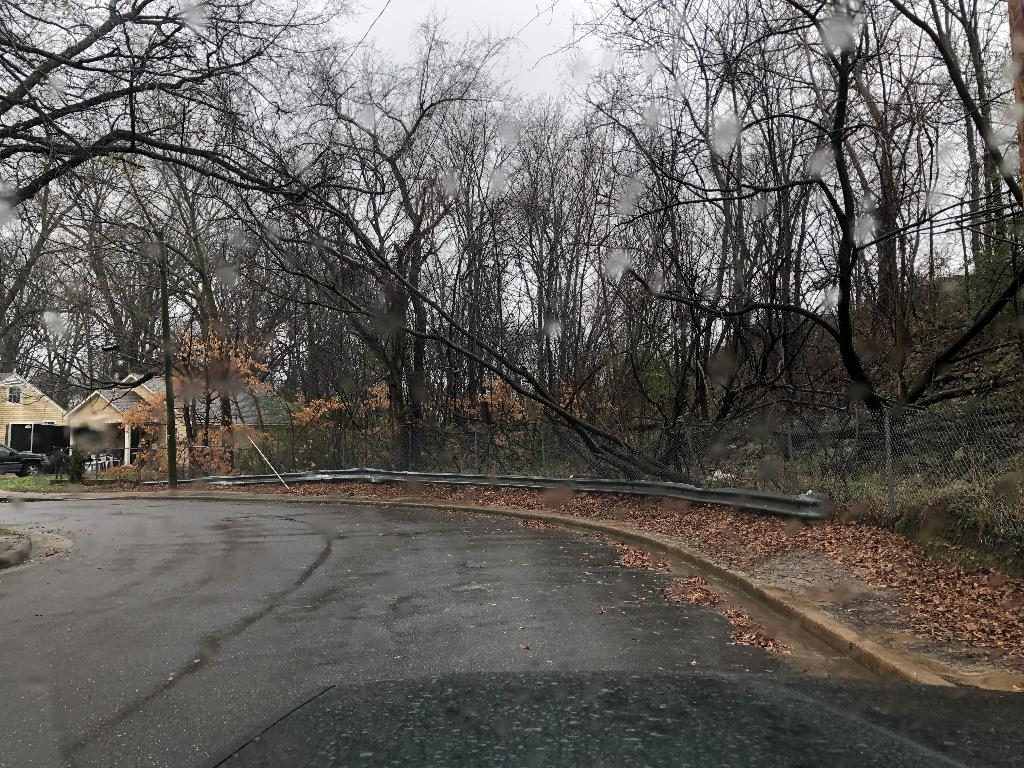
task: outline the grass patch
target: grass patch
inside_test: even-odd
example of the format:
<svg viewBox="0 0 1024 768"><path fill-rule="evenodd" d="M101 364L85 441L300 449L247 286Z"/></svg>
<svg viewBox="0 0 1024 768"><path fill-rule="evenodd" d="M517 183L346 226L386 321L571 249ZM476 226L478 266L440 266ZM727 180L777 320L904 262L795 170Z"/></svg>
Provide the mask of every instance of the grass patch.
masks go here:
<svg viewBox="0 0 1024 768"><path fill-rule="evenodd" d="M53 490L52 485L52 477L44 474L30 476L6 478L0 481L0 489L8 491L23 492L45 492Z"/></svg>

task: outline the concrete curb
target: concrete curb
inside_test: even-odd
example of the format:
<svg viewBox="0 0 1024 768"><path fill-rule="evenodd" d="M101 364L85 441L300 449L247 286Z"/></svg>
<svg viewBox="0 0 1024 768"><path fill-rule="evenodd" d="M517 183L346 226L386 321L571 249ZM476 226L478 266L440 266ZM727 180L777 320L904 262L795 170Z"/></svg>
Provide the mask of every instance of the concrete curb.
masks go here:
<svg viewBox="0 0 1024 768"><path fill-rule="evenodd" d="M8 568L22 563L29 559L32 549L32 543L31 538L27 536L7 551L0 552L0 569Z"/></svg>
<svg viewBox="0 0 1024 768"><path fill-rule="evenodd" d="M444 502L345 496L273 496L235 492L124 492L116 494L8 494L11 500L29 501L116 500L165 498L200 501L276 502L281 503L373 505L460 511L542 521L571 528L607 533L657 549L715 577L798 625L801 629L881 678L931 686L952 687L958 684L972 686L977 682L953 668L884 647L857 630L843 624L815 606L793 594L764 585L746 574L720 565L670 537L638 531L624 523L575 517L539 510L521 510Z"/></svg>

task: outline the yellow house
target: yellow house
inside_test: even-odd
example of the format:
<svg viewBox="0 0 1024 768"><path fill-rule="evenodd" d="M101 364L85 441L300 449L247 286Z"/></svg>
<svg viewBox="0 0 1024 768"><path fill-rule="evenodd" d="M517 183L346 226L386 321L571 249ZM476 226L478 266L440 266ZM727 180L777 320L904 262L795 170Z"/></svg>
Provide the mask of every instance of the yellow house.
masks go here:
<svg viewBox="0 0 1024 768"><path fill-rule="evenodd" d="M15 373L0 374L0 432L4 444L15 450L49 453L56 448L67 447L68 443L67 419L65 410L25 378Z"/></svg>
<svg viewBox="0 0 1024 768"><path fill-rule="evenodd" d="M94 390L80 403L68 411L67 420L71 433L71 443L87 453L110 453L125 464L131 463L139 449L143 437L142 430L125 427L125 418L128 413L142 404L155 402L164 392L164 378L152 378L132 388L102 389ZM130 375L122 383L128 383L141 377ZM179 432L184 429L179 414L177 427ZM163 435L152 435L156 442L163 442Z"/></svg>
<svg viewBox="0 0 1024 768"><path fill-rule="evenodd" d="M70 429L72 445L85 453L106 454L112 459L127 464L133 462L144 440L156 445L164 444L166 439L163 399L165 392L165 379L159 375L132 386L143 377L132 374L122 380L121 387L95 390L67 412L67 422ZM282 399L272 395L239 391L230 396L232 423L236 425L265 426L290 424L290 419L286 405ZM125 424L128 413L135 411L134 423L138 424L138 410L148 405L159 405L159 414L150 413L152 420L141 427L131 428ZM175 425L180 447L183 435L187 433L184 418L185 392L176 392ZM219 424L220 415L220 397L214 392L207 417Z"/></svg>

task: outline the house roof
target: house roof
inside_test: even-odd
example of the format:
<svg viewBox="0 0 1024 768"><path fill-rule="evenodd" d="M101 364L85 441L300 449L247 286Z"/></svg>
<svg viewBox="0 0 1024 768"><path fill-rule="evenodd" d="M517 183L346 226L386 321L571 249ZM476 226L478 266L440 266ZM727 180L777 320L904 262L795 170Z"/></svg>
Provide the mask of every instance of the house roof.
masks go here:
<svg viewBox="0 0 1024 768"><path fill-rule="evenodd" d="M112 389L103 389L94 391L113 407L122 413L127 412L140 403L146 402L141 396L132 390Z"/></svg>
<svg viewBox="0 0 1024 768"><path fill-rule="evenodd" d="M245 389L229 396L232 420L235 423L253 426L266 425L284 425L290 423L290 416L286 401L281 397L266 393L253 394ZM219 422L221 417L221 402L218 394L214 393L210 405L210 422ZM205 405L202 413L205 418Z"/></svg>
<svg viewBox="0 0 1024 768"><path fill-rule="evenodd" d="M143 398L134 391L119 389L100 389L93 391L82 401L68 411L66 415L71 416L95 399L102 399L111 407L120 414L124 414L140 403L145 402Z"/></svg>
<svg viewBox="0 0 1024 768"><path fill-rule="evenodd" d="M278 396L267 393L253 394L250 390L243 389L232 393L229 397L232 407L232 420L237 423L252 425L281 425L289 423L290 417L286 401ZM165 391L165 377L155 376L139 385L154 395L162 395ZM221 417L220 403L220 394L215 391L211 393L210 416L211 421L219 422Z"/></svg>
<svg viewBox="0 0 1024 768"><path fill-rule="evenodd" d="M230 395L232 418L234 423L250 425L283 425L289 423L290 416L286 401L278 396L266 393L253 394L246 389ZM139 394L138 389L142 388L153 395L162 395L165 390L165 379L161 376L156 376L141 383L134 389L107 389L95 390L68 412L69 416L96 398L101 398L120 414L125 414L138 404L147 402L147 398ZM209 420L219 424L221 417L221 403L219 394L213 391L210 406ZM175 408L180 418L183 403L180 396ZM123 380L127 383L137 380L138 376L132 375ZM204 406L202 416L206 417Z"/></svg>
<svg viewBox="0 0 1024 768"><path fill-rule="evenodd" d="M165 378L162 376L157 376L147 380L140 385L153 394L163 394L165 390Z"/></svg>

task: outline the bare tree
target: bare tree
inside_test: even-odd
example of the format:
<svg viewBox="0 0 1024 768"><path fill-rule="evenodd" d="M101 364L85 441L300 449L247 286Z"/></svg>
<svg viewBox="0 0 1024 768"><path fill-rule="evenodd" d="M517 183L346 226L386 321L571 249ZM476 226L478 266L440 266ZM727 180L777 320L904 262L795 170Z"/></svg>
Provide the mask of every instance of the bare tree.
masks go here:
<svg viewBox="0 0 1024 768"><path fill-rule="evenodd" d="M30 0L4 4L0 12L0 161L5 177L4 205L12 208L35 196L51 182L65 176L94 158L125 154L171 161L252 188L276 188L287 182L272 175L231 136L245 93L256 94L248 85L259 79L265 62L285 50L297 31L311 29L321 17L267 0L136 0L92 6L71 0ZM196 117L203 123L221 124L228 130L204 137L197 132Z"/></svg>

